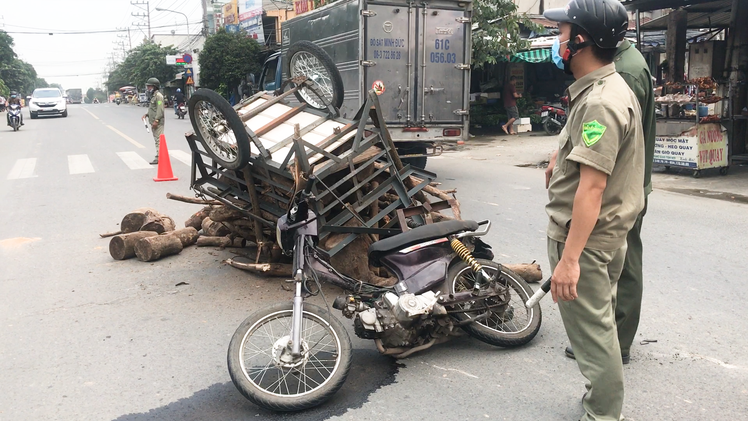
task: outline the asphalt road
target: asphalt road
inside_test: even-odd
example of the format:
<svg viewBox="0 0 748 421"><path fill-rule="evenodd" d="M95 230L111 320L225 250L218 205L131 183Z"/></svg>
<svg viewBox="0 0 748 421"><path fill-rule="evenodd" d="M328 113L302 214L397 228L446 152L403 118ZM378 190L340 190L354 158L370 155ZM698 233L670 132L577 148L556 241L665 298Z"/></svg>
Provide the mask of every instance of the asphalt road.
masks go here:
<svg viewBox="0 0 748 421"><path fill-rule="evenodd" d="M191 126L168 113L166 134L177 182L155 183L156 168L141 164L152 159L154 145L139 120L144 108L104 104L71 106L69 117L31 120L16 134L0 126L0 283L0 420L242 420L247 419L340 420L575 420L582 414L580 400L585 384L574 362L562 355L567 340L556 308L548 297L543 303L544 318L540 333L528 346L513 350L496 349L465 336L398 362L378 355L373 343L352 337L355 350L351 375L342 390L324 407L298 414L272 414L245 401L230 381L225 360L229 339L242 320L255 310L291 297L277 280L259 279L220 263L230 252L194 248L154 263L112 260L99 233L116 230L122 215L138 207L153 207L181 222L199 207L164 199L167 192L189 195L189 166L180 160L189 151L183 135ZM748 205L655 190L644 226L646 287L643 320L626 374L625 414L629 420L735 420L748 418L748 344L745 319ZM471 160L457 154L447 154L428 163L446 187L457 187L464 217L495 221L488 239L499 261L511 263L539 260L547 274L543 170L515 167L486 160Z"/></svg>

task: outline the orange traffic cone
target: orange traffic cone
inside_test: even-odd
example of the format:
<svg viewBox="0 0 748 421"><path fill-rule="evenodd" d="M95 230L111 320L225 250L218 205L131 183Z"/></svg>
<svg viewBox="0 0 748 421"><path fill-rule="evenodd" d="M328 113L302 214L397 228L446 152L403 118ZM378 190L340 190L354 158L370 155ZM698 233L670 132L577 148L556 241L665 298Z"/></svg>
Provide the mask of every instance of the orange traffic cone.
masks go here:
<svg viewBox="0 0 748 421"><path fill-rule="evenodd" d="M159 156L157 176L153 180L157 182L164 181L171 181L178 180L178 178L174 177L170 161L170 158L164 134L161 134L159 140Z"/></svg>

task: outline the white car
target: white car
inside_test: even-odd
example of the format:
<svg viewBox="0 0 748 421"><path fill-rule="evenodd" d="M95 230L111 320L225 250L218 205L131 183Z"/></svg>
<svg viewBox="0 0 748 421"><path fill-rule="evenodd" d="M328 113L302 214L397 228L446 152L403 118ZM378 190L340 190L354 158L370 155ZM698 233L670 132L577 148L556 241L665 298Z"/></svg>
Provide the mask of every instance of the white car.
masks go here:
<svg viewBox="0 0 748 421"><path fill-rule="evenodd" d="M39 88L34 90L29 103L30 118L35 119L41 115L61 115L66 118L68 114L66 101L59 89L55 88Z"/></svg>

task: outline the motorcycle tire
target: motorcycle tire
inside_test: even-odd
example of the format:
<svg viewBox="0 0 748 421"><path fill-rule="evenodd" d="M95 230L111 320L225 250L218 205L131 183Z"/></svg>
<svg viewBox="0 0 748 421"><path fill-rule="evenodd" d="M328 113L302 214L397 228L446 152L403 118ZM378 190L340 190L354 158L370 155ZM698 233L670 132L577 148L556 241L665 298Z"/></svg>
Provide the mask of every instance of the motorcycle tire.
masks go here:
<svg viewBox="0 0 748 421"><path fill-rule="evenodd" d="M529 286L520 276L508 269L501 267L500 282L509 286L509 307L501 314L495 313L487 319L474 322L462 327L468 334L485 343L508 348L521 346L531 341L537 334L540 328L542 316L539 304L529 309L525 307L525 302L533 295L533 291ZM448 294L472 289L475 274L466 262L459 260L452 265L449 269L446 283L441 293ZM493 276L499 269L499 264L489 260L477 259L489 276ZM464 321L477 316L475 311L464 313L452 313L458 321ZM470 304L465 304L460 307L451 309L469 309Z"/></svg>
<svg viewBox="0 0 748 421"><path fill-rule="evenodd" d="M560 134L561 131L563 127L560 126L553 122L549 120L547 120L543 123L543 127L546 132L549 136L554 136Z"/></svg>
<svg viewBox="0 0 748 421"><path fill-rule="evenodd" d="M247 165L250 157L250 140L244 124L230 103L219 94L211 90L202 88L196 91L189 100L188 111L195 134L211 157L222 166L231 170L238 170Z"/></svg>
<svg viewBox="0 0 748 421"><path fill-rule="evenodd" d="M298 41L290 46L286 54L286 58L283 62L283 72L290 78L305 76L315 82L319 91L324 95L324 99L312 90L307 88L302 88L295 93L298 100L307 104L313 108L321 110L327 109L326 102L338 109L342 106L344 99L344 86L340 73L331 57L320 47L309 41Z"/></svg>
<svg viewBox="0 0 748 421"><path fill-rule="evenodd" d="M293 306L291 302L277 304L258 311L248 317L238 328L231 339L227 357L229 373L235 386L251 402L268 410L285 412L302 410L318 406L327 400L341 388L349 373L352 356L351 342L346 330L338 320L320 307L307 303L303 304L302 359L298 360L283 352L282 344L287 343L293 312ZM320 343L324 343L326 349L314 351ZM276 329L270 324L277 320ZM244 369L254 362L253 368Z"/></svg>

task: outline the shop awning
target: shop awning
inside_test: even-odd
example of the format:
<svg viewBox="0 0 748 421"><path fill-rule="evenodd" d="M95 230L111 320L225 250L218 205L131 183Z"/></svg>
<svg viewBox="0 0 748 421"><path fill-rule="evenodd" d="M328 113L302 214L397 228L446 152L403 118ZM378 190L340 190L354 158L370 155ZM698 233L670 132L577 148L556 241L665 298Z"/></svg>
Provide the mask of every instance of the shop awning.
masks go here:
<svg viewBox="0 0 748 421"><path fill-rule="evenodd" d="M519 52L509 57L505 56L500 56L500 61L517 62L536 63L551 62L551 49L536 49L527 51Z"/></svg>

